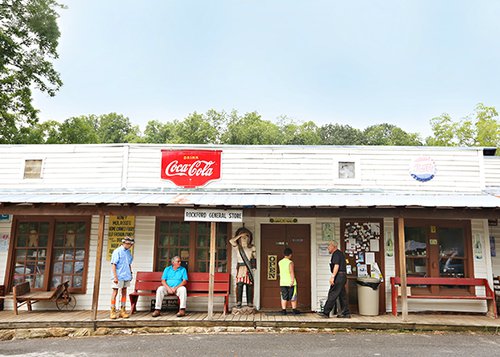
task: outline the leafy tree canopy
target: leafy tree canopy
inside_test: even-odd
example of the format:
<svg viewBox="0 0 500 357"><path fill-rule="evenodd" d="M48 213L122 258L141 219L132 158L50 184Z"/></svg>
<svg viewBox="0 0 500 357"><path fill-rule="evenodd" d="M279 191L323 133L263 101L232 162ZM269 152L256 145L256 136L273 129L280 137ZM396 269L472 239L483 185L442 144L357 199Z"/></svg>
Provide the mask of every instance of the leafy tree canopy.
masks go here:
<svg viewBox="0 0 500 357"><path fill-rule="evenodd" d="M0 5L0 133L0 143L12 142L25 127L32 126L37 122L37 111L32 104L32 87L53 96L62 84L60 77L54 68L51 61L59 57L56 51L60 34L57 22L58 15L56 11L62 7L56 0L1 0Z"/></svg>
<svg viewBox="0 0 500 357"><path fill-rule="evenodd" d="M403 130L395 125L385 123L367 127L363 132L363 140L365 145L378 145L401 146L415 146L422 145L418 134L414 133L407 133Z"/></svg>
<svg viewBox="0 0 500 357"><path fill-rule="evenodd" d="M493 107L486 106L480 102L476 107L473 113L458 121L454 121L449 114L444 113L440 116L431 119L430 123L433 132L433 136L426 139L426 144L434 146L469 146L500 147L500 123L497 110Z"/></svg>
<svg viewBox="0 0 500 357"><path fill-rule="evenodd" d="M363 145L363 132L360 130L352 127L348 125L332 124L326 124L319 129L320 135L321 143L325 145Z"/></svg>

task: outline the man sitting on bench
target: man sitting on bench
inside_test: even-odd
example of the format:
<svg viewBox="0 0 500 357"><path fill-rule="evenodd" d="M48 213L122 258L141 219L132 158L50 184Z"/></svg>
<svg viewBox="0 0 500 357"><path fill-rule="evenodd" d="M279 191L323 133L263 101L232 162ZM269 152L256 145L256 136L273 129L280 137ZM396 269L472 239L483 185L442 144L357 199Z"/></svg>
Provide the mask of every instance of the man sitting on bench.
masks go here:
<svg viewBox="0 0 500 357"><path fill-rule="evenodd" d="M163 284L157 288L156 295L155 310L152 315L154 317L160 316L161 312L162 302L165 295L177 295L179 298L179 311L176 316L179 317L185 316L186 303L187 299L187 290L185 286L187 283L188 278L186 269L181 266L181 260L179 256L176 256L171 259L171 265L164 269L161 282Z"/></svg>

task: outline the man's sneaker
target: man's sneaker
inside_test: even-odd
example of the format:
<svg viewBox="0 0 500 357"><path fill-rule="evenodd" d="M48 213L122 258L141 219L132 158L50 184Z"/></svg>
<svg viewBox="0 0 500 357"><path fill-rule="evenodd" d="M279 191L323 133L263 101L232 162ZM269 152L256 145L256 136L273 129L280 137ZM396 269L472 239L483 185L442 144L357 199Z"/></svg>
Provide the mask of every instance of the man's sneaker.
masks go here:
<svg viewBox="0 0 500 357"><path fill-rule="evenodd" d="M321 318L329 318L329 315L328 315L323 312L317 312L317 316Z"/></svg>
<svg viewBox="0 0 500 357"><path fill-rule="evenodd" d="M298 310L297 309L293 309L293 314L296 315L300 314L301 312Z"/></svg>
<svg viewBox="0 0 500 357"><path fill-rule="evenodd" d="M337 315L338 318L351 318L351 315L350 314L347 314L343 315Z"/></svg>
<svg viewBox="0 0 500 357"><path fill-rule="evenodd" d="M178 313L176 315L177 317L181 317L185 316L185 311L184 309L180 309Z"/></svg>
<svg viewBox="0 0 500 357"><path fill-rule="evenodd" d="M152 317L157 317L161 315L161 314L160 310L155 310L152 315Z"/></svg>
<svg viewBox="0 0 500 357"><path fill-rule="evenodd" d="M281 313L281 315L287 315L287 311L286 310L282 310Z"/></svg>

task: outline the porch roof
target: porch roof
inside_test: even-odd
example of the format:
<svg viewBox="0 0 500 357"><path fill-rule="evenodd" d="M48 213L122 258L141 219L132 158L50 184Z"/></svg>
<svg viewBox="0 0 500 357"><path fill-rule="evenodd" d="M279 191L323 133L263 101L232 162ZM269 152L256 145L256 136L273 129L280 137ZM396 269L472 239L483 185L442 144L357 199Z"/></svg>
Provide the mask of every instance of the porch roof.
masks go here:
<svg viewBox="0 0 500 357"><path fill-rule="evenodd" d="M0 204L6 205L33 204L120 205L131 205L150 206L162 205L184 207L196 206L205 207L240 207L244 208L261 207L291 207L306 208L310 207L333 208L345 207L350 208L377 207L385 208L396 207L451 208L471 208L478 209L483 208L496 209L500 208L500 197L490 193L420 193L416 194L404 192L372 191L346 191L316 190L312 191L300 190L268 190L264 191L214 190L209 191L205 190L148 191L88 192L57 191L51 192L34 190L28 191L14 191L0 191Z"/></svg>

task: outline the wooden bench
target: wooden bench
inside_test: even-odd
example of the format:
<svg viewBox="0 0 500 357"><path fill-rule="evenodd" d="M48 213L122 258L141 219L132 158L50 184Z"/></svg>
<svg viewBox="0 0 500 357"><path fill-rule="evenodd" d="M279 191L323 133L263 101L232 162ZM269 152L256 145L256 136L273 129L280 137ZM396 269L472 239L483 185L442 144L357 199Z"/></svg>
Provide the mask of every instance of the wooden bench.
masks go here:
<svg viewBox="0 0 500 357"><path fill-rule="evenodd" d="M434 294L411 294L406 297L409 299L452 299L485 300L487 301L488 309L488 315L497 317L497 311L494 292L489 285L487 279L475 278L444 278L422 277L407 277L407 287L416 286L414 285L420 286L424 285L431 286L435 285L471 287L481 286L485 288L486 296L479 296L462 292L455 294L440 295ZM390 277L391 287L392 314L397 317L397 307L398 289L395 285L401 286L401 277Z"/></svg>
<svg viewBox="0 0 500 357"><path fill-rule="evenodd" d="M9 299L13 300L14 313L18 316L18 310L22 305L27 304L28 311L32 311L32 304L33 304L39 301L54 301L58 309L62 311L65 310L73 310L76 304L76 300L74 296L70 295L68 291L69 281L63 283L58 285L55 290L49 291L39 291L31 292L30 283L26 281L15 285L12 294L0 296L0 299Z"/></svg>
<svg viewBox="0 0 500 357"><path fill-rule="evenodd" d="M500 308L500 276L494 276L493 279L493 287L496 300L496 302L497 312Z"/></svg>
<svg viewBox="0 0 500 357"><path fill-rule="evenodd" d="M135 288L133 292L129 294L131 305L131 313L135 313L137 303L139 296L156 296L156 290L161 284L161 279L163 272L137 272L135 278ZM209 293L209 273L194 272L188 274L188 280L186 288L188 297L206 297ZM214 296L224 297L224 313L228 313L228 305L230 289L230 273L215 273L214 278Z"/></svg>

